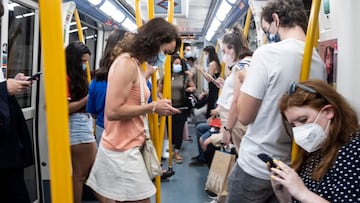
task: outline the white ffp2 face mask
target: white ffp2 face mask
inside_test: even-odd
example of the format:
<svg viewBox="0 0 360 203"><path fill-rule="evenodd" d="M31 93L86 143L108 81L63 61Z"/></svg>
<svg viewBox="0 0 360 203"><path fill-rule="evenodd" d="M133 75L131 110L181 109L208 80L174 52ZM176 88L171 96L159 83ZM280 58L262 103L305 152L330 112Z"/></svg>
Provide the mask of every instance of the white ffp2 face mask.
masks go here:
<svg viewBox="0 0 360 203"><path fill-rule="evenodd" d="M315 151L318 150L326 138L326 132L330 124L330 119L325 130L316 122L318 119L321 112L321 110L313 123L308 123L301 126L295 127L292 128L294 139L297 144L306 151L310 153Z"/></svg>
<svg viewBox="0 0 360 203"><path fill-rule="evenodd" d="M228 67L234 64L234 61L230 55L231 54L223 54L223 61L227 67Z"/></svg>

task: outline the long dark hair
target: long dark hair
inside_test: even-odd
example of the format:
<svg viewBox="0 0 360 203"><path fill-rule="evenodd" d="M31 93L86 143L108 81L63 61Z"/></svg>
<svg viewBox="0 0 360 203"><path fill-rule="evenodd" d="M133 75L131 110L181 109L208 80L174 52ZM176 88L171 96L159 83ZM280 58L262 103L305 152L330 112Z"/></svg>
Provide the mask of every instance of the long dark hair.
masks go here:
<svg viewBox="0 0 360 203"><path fill-rule="evenodd" d="M70 84L71 100L73 101L77 101L84 97L88 94L88 82L86 72L83 70L82 65L82 57L85 53L90 55L91 53L89 49L86 45L79 41L76 41L71 43L66 47L66 64L67 76L68 76L70 80Z"/></svg>
<svg viewBox="0 0 360 203"><path fill-rule="evenodd" d="M207 46L202 50L208 52L208 63L212 63L210 62L215 61L217 65L217 71L220 72L221 70L221 65L215 49L213 46Z"/></svg>
<svg viewBox="0 0 360 203"><path fill-rule="evenodd" d="M150 59L149 63L156 61L158 58L158 54L160 50L160 46L163 44L172 42L174 40L176 41L176 45L175 49L173 53L167 53L171 55L178 51L181 45L181 38L175 26L169 23L162 18L154 18L146 23L138 29L138 33L134 37L129 47L125 48L122 52L129 52L131 56L139 60L140 63Z"/></svg>
<svg viewBox="0 0 360 203"><path fill-rule="evenodd" d="M95 79L98 81L107 81L108 73L108 72L113 61L112 59L111 61L111 55L113 50L115 46L124 36L126 32L125 30L114 30L109 36L105 47L104 52L100 60L99 65L99 70L98 68L95 72Z"/></svg>

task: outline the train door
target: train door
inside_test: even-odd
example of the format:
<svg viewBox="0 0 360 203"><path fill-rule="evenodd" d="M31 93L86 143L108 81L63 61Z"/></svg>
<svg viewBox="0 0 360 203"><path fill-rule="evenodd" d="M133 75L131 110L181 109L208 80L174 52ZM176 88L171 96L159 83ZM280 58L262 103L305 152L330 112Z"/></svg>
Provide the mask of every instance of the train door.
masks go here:
<svg viewBox="0 0 360 203"><path fill-rule="evenodd" d="M39 37L38 16L38 8L37 3L24 0L12 1L2 0L5 10L4 15L1 21L1 44L2 48L1 55L1 67L4 74L8 77L14 77L17 73L21 72L28 76L39 71L38 59L39 41ZM17 96L17 100L22 108L32 140L34 155L37 157L37 144L38 142L36 124L37 120L36 115L37 110L36 106L37 100L37 94L40 81L34 83L31 89L28 90ZM39 202L40 197L39 188L39 173L37 164L25 168L25 182L32 202ZM37 158L35 159L35 163L37 163Z"/></svg>

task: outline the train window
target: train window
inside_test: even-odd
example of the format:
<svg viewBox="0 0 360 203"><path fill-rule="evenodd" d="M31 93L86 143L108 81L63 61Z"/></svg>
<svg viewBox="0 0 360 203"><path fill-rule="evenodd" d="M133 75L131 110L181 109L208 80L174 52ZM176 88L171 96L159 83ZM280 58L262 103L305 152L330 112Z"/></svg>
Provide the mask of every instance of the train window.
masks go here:
<svg viewBox="0 0 360 203"><path fill-rule="evenodd" d="M21 72L27 75L31 75L33 71L33 62L34 36L35 10L13 2L9 1L9 14L8 37L8 50L7 54L8 58L8 62L7 75L10 77L14 77L17 73ZM18 101L22 108L31 106L31 90L29 90L20 95L17 96Z"/></svg>

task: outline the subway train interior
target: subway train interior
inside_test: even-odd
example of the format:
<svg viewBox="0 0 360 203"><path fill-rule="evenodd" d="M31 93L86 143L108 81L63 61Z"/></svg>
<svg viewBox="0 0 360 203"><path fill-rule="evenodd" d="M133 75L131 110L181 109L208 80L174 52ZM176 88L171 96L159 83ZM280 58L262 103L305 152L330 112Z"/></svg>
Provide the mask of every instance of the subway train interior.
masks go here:
<svg viewBox="0 0 360 203"><path fill-rule="evenodd" d="M57 81L47 81L48 74L56 71L58 60L45 64L44 46L47 33L41 27L41 13L45 12L49 15L47 23L58 22L50 19L61 19L62 41L65 47L70 42L81 40L87 45L91 52L87 70L89 75L97 69L108 37L114 29L122 29L132 32L136 32L139 22L144 24L152 17L160 17L169 20L176 26L182 38L182 42L191 45L191 52L197 64L205 64L203 58L203 48L209 45L216 47L218 57L222 59L221 46L221 38L233 25L239 25L244 28L250 47L253 51L267 43L266 35L262 29L260 19L262 8L268 1L263 0L104 0L2 0L5 12L1 20L1 66L3 74L10 79L20 72L28 76L41 72L43 73L30 89L16 96L24 114L31 137L35 159L35 163L25 169L25 181L31 202L45 203L54 202L68 202L61 197L67 196L71 186L54 180L58 177L65 177L65 183L71 182L71 177L62 176L62 172L70 170L71 164L63 160L57 160L56 157L69 156L69 148L56 146L63 135L58 133L53 134L49 122L60 123L62 118L67 118L65 112L56 112L62 116L50 116L48 110L50 99L46 99L46 93L55 94L59 91L56 86ZM316 48L324 61L325 46L331 46L333 50L333 88L344 96L360 117L360 91L355 90L360 86L360 68L356 66L360 63L360 12L360 1L356 0L341 1L337 0L303 0L310 24L315 30L312 39L305 41ZM152 202L178 203L182 202L195 203L211 202L209 195L205 190L205 184L209 171L209 166L190 167L191 157L197 155L197 142L195 132L195 123L204 117L194 114L188 118L187 124L188 136L184 137L182 149L183 163L177 164L169 161L168 142L161 143L162 164L166 170L169 166L176 172L173 176L161 180L156 178L157 194L150 198ZM85 188L83 194L83 202L98 202L91 192L89 188ZM203 78L199 75L197 85L198 91L206 89L206 84L202 82ZM58 161L66 164L61 168L56 168L53 164ZM52 15L52 9L60 9L61 16ZM50 147L54 147L53 152L61 156L51 156ZM175 3L172 12L168 9L170 3ZM49 50L54 54L63 50ZM53 6L46 7L41 4L49 4ZM58 80L66 80L59 76Z"/></svg>

